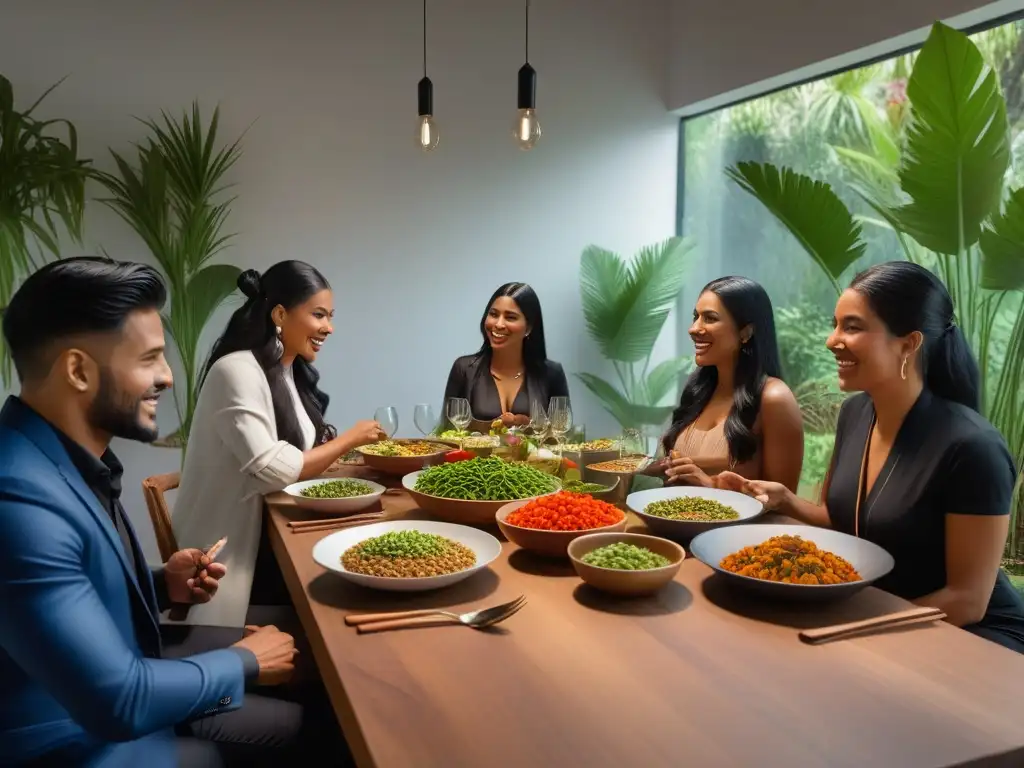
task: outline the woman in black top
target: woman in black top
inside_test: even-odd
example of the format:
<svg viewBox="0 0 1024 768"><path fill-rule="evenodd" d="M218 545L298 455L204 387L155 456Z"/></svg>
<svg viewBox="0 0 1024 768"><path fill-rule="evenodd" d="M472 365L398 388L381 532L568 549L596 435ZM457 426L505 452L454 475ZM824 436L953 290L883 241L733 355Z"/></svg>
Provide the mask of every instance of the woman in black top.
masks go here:
<svg viewBox="0 0 1024 768"><path fill-rule="evenodd" d="M478 353L457 358L450 371L445 392L445 404L451 398L468 398L474 421L489 422L502 417L509 426L517 415L519 423L527 423L532 402L539 402L546 410L550 397L568 396L568 385L562 365L547 359L542 313L539 298L528 284L513 282L501 286L494 292L480 321L483 343Z"/></svg>
<svg viewBox="0 0 1024 768"><path fill-rule="evenodd" d="M889 262L860 273L836 303L835 329L826 343L838 361L840 388L864 393L848 399L841 410L823 507L806 502L778 483L745 480L734 474L724 484L753 494L769 506L814 525L832 528L876 542L895 557L895 568L877 586L918 604L942 609L950 623L1024 654L1024 602L1000 567L1016 475L1015 463L998 431L979 414L980 380L977 363L955 321L951 298L941 281L926 269L908 262Z"/></svg>

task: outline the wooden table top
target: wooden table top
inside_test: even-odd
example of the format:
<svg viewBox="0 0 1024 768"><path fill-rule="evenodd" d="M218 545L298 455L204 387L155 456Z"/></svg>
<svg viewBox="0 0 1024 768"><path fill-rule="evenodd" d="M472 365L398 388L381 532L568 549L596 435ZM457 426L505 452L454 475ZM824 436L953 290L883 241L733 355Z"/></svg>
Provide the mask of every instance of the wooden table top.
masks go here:
<svg viewBox="0 0 1024 768"><path fill-rule="evenodd" d="M1024 657L943 623L810 647L798 639L798 629L843 622L907 608L905 601L871 587L838 606L784 608L736 594L701 562L687 558L674 582L654 597L620 601L593 591L579 580L569 564L537 559L504 540L502 556L488 569L448 589L415 595L369 591L351 584L313 563L311 548L326 533L291 533L286 521L304 516L283 493L268 497L271 540L337 714L359 766L615 766L866 766L909 768L959 765L1024 766L1024 720L1019 709ZM529 605L488 633L454 625L362 635L342 622L346 613L432 607L465 611L507 601L525 593ZM390 519L427 519L406 494L381 497Z"/></svg>

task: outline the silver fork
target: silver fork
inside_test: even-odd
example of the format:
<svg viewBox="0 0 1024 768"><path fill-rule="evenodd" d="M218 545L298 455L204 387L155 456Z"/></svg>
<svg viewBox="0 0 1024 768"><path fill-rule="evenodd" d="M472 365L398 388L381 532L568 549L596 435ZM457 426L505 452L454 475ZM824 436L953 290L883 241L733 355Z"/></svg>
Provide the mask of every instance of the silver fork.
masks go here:
<svg viewBox="0 0 1024 768"><path fill-rule="evenodd" d="M426 609L387 613L351 615L345 617L345 623L351 626L356 626L360 633L424 626L433 626L439 623L458 623L477 629L484 629L505 620L520 610L526 603L526 596L522 595L512 601L488 608L462 614L436 609Z"/></svg>

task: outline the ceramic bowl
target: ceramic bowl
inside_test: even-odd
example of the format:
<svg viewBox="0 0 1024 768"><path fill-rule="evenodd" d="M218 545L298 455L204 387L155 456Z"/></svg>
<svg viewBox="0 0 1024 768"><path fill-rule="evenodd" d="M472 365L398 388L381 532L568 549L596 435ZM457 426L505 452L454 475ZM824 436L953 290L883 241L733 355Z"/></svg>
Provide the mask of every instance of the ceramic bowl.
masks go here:
<svg viewBox="0 0 1024 768"><path fill-rule="evenodd" d="M685 552L681 546L663 538L634 533L620 532L598 532L577 538L568 546L568 555L577 573L584 582L598 590L620 596L640 596L653 594L664 587L674 579L685 557ZM581 560L586 554L596 549L615 543L625 543L644 548L668 558L669 564L663 567L640 571L621 570L590 565Z"/></svg>
<svg viewBox="0 0 1024 768"><path fill-rule="evenodd" d="M355 449L362 457L364 465L387 475L402 476L424 468L427 464L438 463L443 460L443 455L453 449L443 442L425 439L396 439L392 441L398 444L419 443L429 443L436 447L434 451L428 454L413 456L382 456L364 451L367 446Z"/></svg>
<svg viewBox="0 0 1024 768"><path fill-rule="evenodd" d="M894 566L894 559L888 552L872 542L833 530L801 525L753 524L721 528L704 532L693 539L690 548L693 557L711 567L732 586L761 596L801 602L825 602L846 598L867 587L890 572ZM848 561L862 577L861 581L830 585L808 585L767 581L726 571L721 566L722 559L745 547L758 545L773 537L782 535L798 536Z"/></svg>
<svg viewBox="0 0 1024 768"><path fill-rule="evenodd" d="M754 498L738 492L709 488L685 486L668 486L628 494L626 504L646 525L652 534L685 544L704 531L750 522L764 514L763 505ZM684 497L697 497L711 499L733 508L739 515L739 519L724 521L695 521L675 520L645 513L646 507L653 502Z"/></svg>
<svg viewBox="0 0 1024 768"><path fill-rule="evenodd" d="M444 521L468 525L494 525L495 515L500 508L509 503L509 500L486 501L474 501L443 498L422 493L415 490L415 485L420 472L414 472L403 477L402 484L416 502L419 508ZM552 477L552 489L549 493L556 493L561 488L557 478Z"/></svg>
<svg viewBox="0 0 1024 768"><path fill-rule="evenodd" d="M301 492L307 488L324 483L347 478L331 477L322 477L316 479L298 482L286 487L283 492L292 498L295 504L300 508L321 514L341 514L355 512L373 505L385 491L385 487L377 483L359 478L350 478L367 486L368 492L364 495L333 499L322 499L303 496Z"/></svg>
<svg viewBox="0 0 1024 768"><path fill-rule="evenodd" d="M432 521L388 521L342 530L329 534L314 545L312 553L314 561L326 569L356 584L378 590L408 592L430 590L448 586L463 580L485 568L500 555L501 545L497 538L483 531L464 526ZM388 532L402 530L416 530L422 533L436 534L460 543L473 550L476 556L476 563L469 568L452 574L415 578L391 578L354 573L345 569L341 561L344 552L361 542Z"/></svg>
<svg viewBox="0 0 1024 768"><path fill-rule="evenodd" d="M534 529L512 525L505 521L508 515L526 504L525 500L505 504L494 515L499 528L508 540L525 550L548 557L565 557L569 546L575 539L597 532L624 531L628 521L624 514L619 523L599 528L578 531L554 531Z"/></svg>

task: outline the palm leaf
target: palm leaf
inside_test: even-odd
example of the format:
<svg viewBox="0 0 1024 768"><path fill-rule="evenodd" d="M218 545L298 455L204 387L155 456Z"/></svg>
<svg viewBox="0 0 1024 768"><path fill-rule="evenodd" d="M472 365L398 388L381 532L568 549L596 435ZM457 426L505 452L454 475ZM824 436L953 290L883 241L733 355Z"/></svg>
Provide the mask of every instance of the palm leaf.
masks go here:
<svg viewBox="0 0 1024 768"><path fill-rule="evenodd" d="M861 227L829 185L786 168L780 170L773 165L743 162L726 171L727 175L743 189L761 202L795 237L832 283L837 293L841 292L839 279L844 271L864 254L865 245L861 240Z"/></svg>
<svg viewBox="0 0 1024 768"><path fill-rule="evenodd" d="M1002 212L995 214L981 232L980 247L983 255L981 277L981 288L993 290L1017 290L1024 289L1024 188L1020 188L1011 193Z"/></svg>
<svg viewBox="0 0 1024 768"><path fill-rule="evenodd" d="M588 331L605 354L607 340L615 339L620 324L614 310L619 306L620 298L627 279L628 270L621 258L613 252L592 245L585 248L581 257L580 270L581 303Z"/></svg>
<svg viewBox="0 0 1024 768"><path fill-rule="evenodd" d="M692 359L688 357L676 357L662 362L651 371L643 385L643 389L648 405L658 405L670 396L675 399L684 375L692 367Z"/></svg>
<svg viewBox="0 0 1024 768"><path fill-rule="evenodd" d="M912 120L900 175L901 185L911 201L890 212L902 230L928 249L944 254L959 255L979 240L982 223L998 204L1010 156L1009 127L996 73L987 65L976 47L965 34L936 22L916 61L906 89L912 105Z"/></svg>
<svg viewBox="0 0 1024 768"><path fill-rule="evenodd" d="M596 396L605 410L624 428L634 428L646 425L658 426L665 423L673 411L673 406L654 406L632 403L615 387L596 375L585 373L580 373L576 376L581 380L590 392Z"/></svg>

